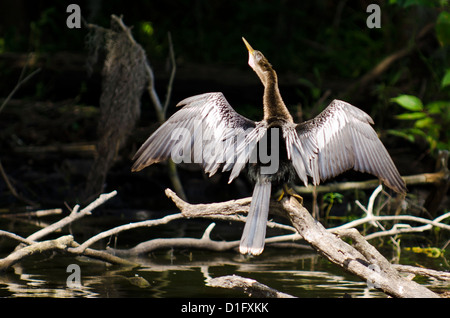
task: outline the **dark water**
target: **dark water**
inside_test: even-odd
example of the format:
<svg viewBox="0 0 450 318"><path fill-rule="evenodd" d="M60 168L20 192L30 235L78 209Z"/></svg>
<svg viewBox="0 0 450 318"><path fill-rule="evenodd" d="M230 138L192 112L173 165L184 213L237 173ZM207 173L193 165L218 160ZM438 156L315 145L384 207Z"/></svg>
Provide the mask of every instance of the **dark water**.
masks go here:
<svg viewBox="0 0 450 318"><path fill-rule="evenodd" d="M248 259L233 251L220 253L200 250L160 250L132 260L142 264L140 268L129 268L121 266L113 266L87 258L56 254L33 256L14 266L10 271L0 274L0 297L51 297L55 298L90 297L100 298L113 297L144 297L155 298L186 297L190 298L201 297L247 297L243 293L227 289L213 288L206 285L208 278L234 274L254 279L279 291L298 297L328 298L347 297L386 297L384 293L368 287L366 283L347 273L310 250L290 248L267 247L264 253L259 257ZM444 257L433 259L421 254L416 254L410 251L402 251L401 263L421 265L440 270L450 270ZM147 240L153 230L136 231L119 236L119 240L124 246L133 244L143 239ZM94 218L89 222L70 228L75 236L84 231L87 238L90 231L97 232L106 225L96 225L98 219ZM80 270L81 285L73 287L67 286L67 279L71 273L67 267L72 264L76 264ZM440 289L450 289L450 285L427 279L421 279L420 283ZM178 223L178 229L167 228L160 232L151 234L157 237L161 235L169 235L181 230ZM11 247L2 239L0 247L1 258ZM10 222L0 223L2 229L11 230L12 226ZM192 233L185 230L184 236L198 237L193 226ZM20 224L13 224L18 231L29 227ZM199 223L198 228L204 227L204 223Z"/></svg>
<svg viewBox="0 0 450 318"><path fill-rule="evenodd" d="M302 252L290 253L279 253L248 262L234 253L225 253L219 256L199 251L189 252L184 253L163 252L140 260L143 264L142 268L135 269L113 266L106 266L102 263L82 258L63 257L59 256L48 259L41 258L30 260L14 267L14 271L0 275L0 297L165 297L240 297L244 296L241 292L205 286L206 278L234 274L254 279L280 291L299 297L341 297L348 295L355 297L384 297L383 293L368 289L366 284L341 272L314 254ZM68 277L67 268L71 264L80 265L81 275L81 287L69 288L66 283Z"/></svg>

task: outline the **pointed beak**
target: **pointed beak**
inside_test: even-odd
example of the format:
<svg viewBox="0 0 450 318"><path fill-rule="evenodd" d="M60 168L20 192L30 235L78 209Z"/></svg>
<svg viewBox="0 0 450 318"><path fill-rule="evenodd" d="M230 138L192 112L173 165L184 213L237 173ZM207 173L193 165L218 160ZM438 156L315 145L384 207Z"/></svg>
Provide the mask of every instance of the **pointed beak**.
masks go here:
<svg viewBox="0 0 450 318"><path fill-rule="evenodd" d="M242 39L244 42L249 52L249 53L253 54L254 50L251 46L246 40L243 36Z"/></svg>

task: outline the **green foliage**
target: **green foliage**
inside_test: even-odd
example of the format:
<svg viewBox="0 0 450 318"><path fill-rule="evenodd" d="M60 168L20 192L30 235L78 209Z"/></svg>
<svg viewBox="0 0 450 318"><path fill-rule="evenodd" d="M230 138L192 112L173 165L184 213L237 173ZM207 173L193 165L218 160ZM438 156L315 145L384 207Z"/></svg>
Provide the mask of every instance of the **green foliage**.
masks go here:
<svg viewBox="0 0 450 318"><path fill-rule="evenodd" d="M331 206L336 203L342 203L343 197L343 195L339 193L329 192L331 193L326 193L323 197L324 202L329 206Z"/></svg>
<svg viewBox="0 0 450 318"><path fill-rule="evenodd" d="M446 150L450 149L450 131L448 128L450 125L450 100L442 100L434 101L424 104L418 97L411 95L400 95L390 100L408 111L396 116L397 119L412 122L412 126L404 129L390 130L389 133L405 138L412 142L416 142L417 138L421 138L427 141L431 153L435 153L436 150ZM450 69L446 71L441 83L441 88L444 90L450 88Z"/></svg>
<svg viewBox="0 0 450 318"><path fill-rule="evenodd" d="M442 7L447 5L448 4L448 0L389 0L389 4L397 4L405 8L407 7L417 5L415 6L435 7Z"/></svg>
<svg viewBox="0 0 450 318"><path fill-rule="evenodd" d="M441 88L443 88L447 86L450 86L450 69L447 69L447 70L442 80L441 84Z"/></svg>
<svg viewBox="0 0 450 318"><path fill-rule="evenodd" d="M344 196L342 194L333 192L328 193L324 194L323 199L325 211L325 217L327 221L329 218L330 212L332 208L335 204L341 204L343 201Z"/></svg>
<svg viewBox="0 0 450 318"><path fill-rule="evenodd" d="M450 13L445 11L442 11L439 16L436 22L436 28L435 26L436 34L437 38L442 46L449 45L450 43Z"/></svg>
<svg viewBox="0 0 450 318"><path fill-rule="evenodd" d="M422 111L423 109L423 105L420 99L414 96L408 95L401 95L395 98L392 98L392 101L397 103L404 108L411 111Z"/></svg>

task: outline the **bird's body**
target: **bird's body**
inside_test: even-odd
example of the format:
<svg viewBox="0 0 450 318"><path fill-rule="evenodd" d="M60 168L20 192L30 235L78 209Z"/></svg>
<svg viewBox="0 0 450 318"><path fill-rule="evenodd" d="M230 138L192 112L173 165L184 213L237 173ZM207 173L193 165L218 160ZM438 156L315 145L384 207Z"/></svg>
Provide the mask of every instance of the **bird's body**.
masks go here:
<svg viewBox="0 0 450 318"><path fill-rule="evenodd" d="M262 53L253 49L244 38L249 54L249 64L257 74L265 88L263 97L264 119L258 122L252 121L237 113L226 100L222 93L208 93L187 98L176 106L184 106L151 135L136 153L132 171L138 171L151 164L171 158L175 161L193 162L200 163L210 176L216 173L220 167L224 171L231 171L229 182L236 178L244 167L248 167L249 177L255 184L250 207L240 245L240 253L258 255L263 251L271 193L298 177L307 186L309 178L316 185L349 169L370 173L378 177L388 186L398 193L406 193L406 187L386 149L371 126L373 122L369 115L357 108L343 101L335 100L320 114L314 118L296 125L279 92L277 74Z"/></svg>

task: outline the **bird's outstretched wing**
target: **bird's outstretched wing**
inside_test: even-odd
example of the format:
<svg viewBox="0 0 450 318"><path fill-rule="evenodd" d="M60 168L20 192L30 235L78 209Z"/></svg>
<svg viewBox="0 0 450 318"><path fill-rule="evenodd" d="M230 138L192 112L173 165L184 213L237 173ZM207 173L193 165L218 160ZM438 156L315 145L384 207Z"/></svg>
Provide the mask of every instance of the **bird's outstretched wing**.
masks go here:
<svg viewBox="0 0 450 318"><path fill-rule="evenodd" d="M310 120L297 125L286 126L283 132L286 140L287 150L296 171L302 181L307 184L308 176L312 177L313 184L317 185L321 181L331 178L349 169L369 173L378 177L389 187L399 193L406 193L406 188L405 184L386 149L371 126L374 122L369 115L348 103L335 99L321 114Z"/></svg>
<svg viewBox="0 0 450 318"><path fill-rule="evenodd" d="M176 162L192 162L201 164L206 172L213 176L221 166L224 171L232 170L230 177L230 182L238 175L247 162L253 149L266 130L265 125L248 119L236 112L227 101L222 93L207 93L186 98L176 106L184 106L173 115L150 136L137 152L134 157L135 162L131 171L138 171L150 165L170 158Z"/></svg>

